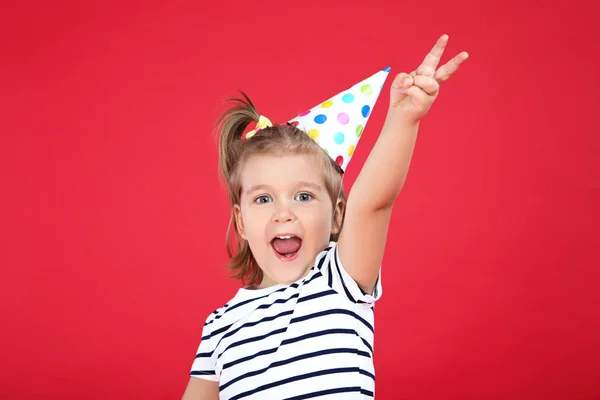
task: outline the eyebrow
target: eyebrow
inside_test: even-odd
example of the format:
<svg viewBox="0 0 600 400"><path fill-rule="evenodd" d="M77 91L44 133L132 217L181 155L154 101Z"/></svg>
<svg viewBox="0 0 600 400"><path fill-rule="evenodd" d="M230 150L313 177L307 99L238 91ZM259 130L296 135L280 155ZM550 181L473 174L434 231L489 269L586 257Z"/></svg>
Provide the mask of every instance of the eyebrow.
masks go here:
<svg viewBox="0 0 600 400"><path fill-rule="evenodd" d="M316 191L320 191L322 190L322 186L314 183L303 181L299 181L301 182L296 182L296 186L308 187ZM258 190L271 188L270 187L269 185L262 184L258 184L260 185L255 185L250 187L246 192L246 195Z"/></svg>

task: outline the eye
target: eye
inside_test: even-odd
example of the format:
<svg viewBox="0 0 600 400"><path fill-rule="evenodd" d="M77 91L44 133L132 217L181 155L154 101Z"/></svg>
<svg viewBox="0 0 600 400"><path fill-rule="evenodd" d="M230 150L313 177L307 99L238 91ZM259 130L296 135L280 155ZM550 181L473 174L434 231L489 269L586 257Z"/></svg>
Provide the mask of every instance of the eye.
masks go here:
<svg viewBox="0 0 600 400"><path fill-rule="evenodd" d="M263 196L258 196L254 201L254 203L261 204L263 204L268 203L272 201L270 197L265 195L261 195Z"/></svg>
<svg viewBox="0 0 600 400"><path fill-rule="evenodd" d="M302 202L304 202L312 200L314 197L309 193L301 193L296 196L295 200Z"/></svg>

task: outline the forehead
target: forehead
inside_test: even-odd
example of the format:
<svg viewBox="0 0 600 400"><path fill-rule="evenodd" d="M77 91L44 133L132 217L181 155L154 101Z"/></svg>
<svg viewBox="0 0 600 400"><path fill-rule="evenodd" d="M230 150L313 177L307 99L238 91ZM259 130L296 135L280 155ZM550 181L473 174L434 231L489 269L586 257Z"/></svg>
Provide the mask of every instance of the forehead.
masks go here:
<svg viewBox="0 0 600 400"><path fill-rule="evenodd" d="M307 155L274 155L267 154L251 156L245 163L241 175L242 191L255 185L289 186L302 181L322 185L324 182L323 172L319 170L319 163L315 162L314 158Z"/></svg>

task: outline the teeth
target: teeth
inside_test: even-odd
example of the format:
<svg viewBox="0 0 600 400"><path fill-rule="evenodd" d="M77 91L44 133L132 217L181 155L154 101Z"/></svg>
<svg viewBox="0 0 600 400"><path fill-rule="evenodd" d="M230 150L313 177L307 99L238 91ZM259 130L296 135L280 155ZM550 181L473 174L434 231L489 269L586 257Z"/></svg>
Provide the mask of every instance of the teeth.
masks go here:
<svg viewBox="0 0 600 400"><path fill-rule="evenodd" d="M282 239L289 239L293 237L294 236L277 236L277 238Z"/></svg>

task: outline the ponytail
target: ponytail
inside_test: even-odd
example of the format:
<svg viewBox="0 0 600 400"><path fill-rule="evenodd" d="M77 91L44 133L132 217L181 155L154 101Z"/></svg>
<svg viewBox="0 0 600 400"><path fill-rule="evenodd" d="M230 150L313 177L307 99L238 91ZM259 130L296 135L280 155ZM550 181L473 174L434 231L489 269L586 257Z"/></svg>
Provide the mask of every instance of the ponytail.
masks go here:
<svg viewBox="0 0 600 400"><path fill-rule="evenodd" d="M228 100L238 104L229 109L218 119L217 124L219 128L219 142L218 140L220 172L226 183L230 180L232 171L239 157L239 143L245 130L250 123L259 121L260 116L250 99L244 92L241 92L243 99L239 98L233 98Z"/></svg>

